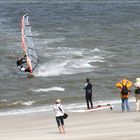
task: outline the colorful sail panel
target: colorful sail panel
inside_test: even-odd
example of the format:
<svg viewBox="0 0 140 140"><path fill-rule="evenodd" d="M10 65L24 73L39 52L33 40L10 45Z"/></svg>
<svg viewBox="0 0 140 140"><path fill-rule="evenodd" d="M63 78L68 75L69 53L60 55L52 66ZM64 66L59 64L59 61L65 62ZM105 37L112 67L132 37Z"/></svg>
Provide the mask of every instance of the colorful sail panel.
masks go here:
<svg viewBox="0 0 140 140"><path fill-rule="evenodd" d="M33 39L33 36L31 30L31 24L29 22L29 18L27 14L23 16L22 19L21 24L22 40L22 47L27 57L26 56L27 60L27 64L30 70L30 73L34 73L33 72L37 66L38 64L38 58L36 50Z"/></svg>

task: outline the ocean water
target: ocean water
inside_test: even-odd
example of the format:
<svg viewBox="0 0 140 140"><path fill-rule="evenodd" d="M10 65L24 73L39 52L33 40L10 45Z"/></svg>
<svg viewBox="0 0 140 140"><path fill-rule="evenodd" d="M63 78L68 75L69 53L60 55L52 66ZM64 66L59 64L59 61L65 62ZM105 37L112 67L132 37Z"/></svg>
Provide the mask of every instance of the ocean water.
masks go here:
<svg viewBox="0 0 140 140"><path fill-rule="evenodd" d="M94 105L110 103L114 105L120 103L119 91L114 85L123 78L126 78L135 83L135 78L140 76L140 45L140 4L139 0L121 0L117 1L113 0L90 0L84 1L79 0L73 1L64 0L60 1L42 1L38 0L29 2L20 0L19 2L13 1L0 1L0 72L0 116L5 115L20 114L36 112L44 112L52 110L52 106L55 100L58 98L62 99L65 109L70 110L78 108L86 107L83 87L85 83L86 77L90 78L93 85L93 97ZM25 75L21 75L17 72L16 61L16 56L22 56L23 54L21 47L21 31L20 26L21 18L25 13L29 13L29 19L32 26L32 31L34 38L34 42L40 59L38 69L34 78L29 78ZM134 102L134 88L133 86L130 100Z"/></svg>

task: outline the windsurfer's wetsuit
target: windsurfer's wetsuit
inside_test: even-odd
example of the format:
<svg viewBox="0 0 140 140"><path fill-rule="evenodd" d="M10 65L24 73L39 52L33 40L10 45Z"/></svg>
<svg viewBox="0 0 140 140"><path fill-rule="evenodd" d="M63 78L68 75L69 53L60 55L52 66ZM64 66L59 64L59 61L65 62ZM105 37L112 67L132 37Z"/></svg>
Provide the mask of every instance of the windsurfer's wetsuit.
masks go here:
<svg viewBox="0 0 140 140"><path fill-rule="evenodd" d="M93 103L92 103L92 84L89 82L89 80L87 80L87 83L86 83L84 88L85 89L85 98L86 98L87 106L88 109L93 108ZM89 103L90 103L90 106L89 106ZM91 107L90 107L91 106Z"/></svg>
<svg viewBox="0 0 140 140"><path fill-rule="evenodd" d="M17 60L16 64L17 62L17 66L19 70L19 71L24 72L30 72L30 69L28 67L27 69L23 67L22 63L23 64L27 62L28 61L24 61L22 60L26 57L22 58L18 60Z"/></svg>

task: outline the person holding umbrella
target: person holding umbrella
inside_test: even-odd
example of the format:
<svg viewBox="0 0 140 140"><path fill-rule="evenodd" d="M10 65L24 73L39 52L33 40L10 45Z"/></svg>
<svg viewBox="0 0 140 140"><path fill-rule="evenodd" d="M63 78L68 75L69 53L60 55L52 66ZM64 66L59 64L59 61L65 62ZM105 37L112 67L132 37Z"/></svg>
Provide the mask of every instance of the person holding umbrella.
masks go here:
<svg viewBox="0 0 140 140"><path fill-rule="evenodd" d="M126 109L128 113L130 109L129 106L129 104L128 99L131 92L130 87L131 89L132 83L132 82L126 79L124 79L116 83L116 85L120 90L120 94L122 102L121 104L122 110L123 113Z"/></svg>

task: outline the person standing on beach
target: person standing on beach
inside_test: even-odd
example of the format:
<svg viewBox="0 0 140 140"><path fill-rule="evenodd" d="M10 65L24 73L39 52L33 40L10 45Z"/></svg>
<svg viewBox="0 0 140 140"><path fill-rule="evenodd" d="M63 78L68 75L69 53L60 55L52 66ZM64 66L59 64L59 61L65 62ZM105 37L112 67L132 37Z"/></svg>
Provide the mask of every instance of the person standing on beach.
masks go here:
<svg viewBox="0 0 140 140"><path fill-rule="evenodd" d="M126 108L128 113L130 109L129 106L128 99L131 92L130 89L131 85L132 87L132 82L126 79L124 79L122 80L115 85L119 88L120 88L121 92L120 90L122 103L121 105L122 109L122 112L126 111L125 110Z"/></svg>
<svg viewBox="0 0 140 140"><path fill-rule="evenodd" d="M121 94L122 106L122 112L124 112L126 107L127 111L128 113L130 109L129 106L128 99L130 94L130 90L125 86L123 86L121 90Z"/></svg>
<svg viewBox="0 0 140 140"><path fill-rule="evenodd" d="M135 91L136 105L136 110L139 111L140 111L140 78L136 78L136 80L135 87L136 87Z"/></svg>
<svg viewBox="0 0 140 140"><path fill-rule="evenodd" d="M85 93L85 97L87 105L87 109L92 109L93 108L92 97L92 84L90 83L90 79L88 78L87 77L86 82L87 82L84 87ZM89 106L89 104L90 104L90 105Z"/></svg>
<svg viewBox="0 0 140 140"><path fill-rule="evenodd" d="M60 104L61 102L60 98L59 100L58 98L55 102L53 109L55 112L56 121L58 126L59 132L61 133L65 133L64 124L64 118L63 120L64 111L62 105Z"/></svg>

